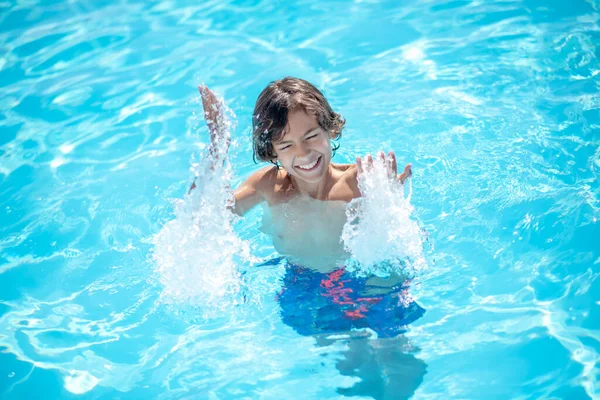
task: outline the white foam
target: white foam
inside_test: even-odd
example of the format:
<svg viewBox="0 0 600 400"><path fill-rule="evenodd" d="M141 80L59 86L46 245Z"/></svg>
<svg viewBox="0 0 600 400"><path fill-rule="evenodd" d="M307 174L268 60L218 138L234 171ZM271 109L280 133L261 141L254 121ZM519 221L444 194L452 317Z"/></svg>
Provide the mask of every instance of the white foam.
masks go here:
<svg viewBox="0 0 600 400"><path fill-rule="evenodd" d="M343 229L342 238L345 247L352 257L347 264L348 269L360 275L372 274L383 277L395 274L411 276L427 267L423 249L423 236L417 221L411 217L413 210L410 200L411 187L406 198L404 194L404 185L395 180L389 178L383 161L375 159L374 168L359 175L359 186L362 196L349 204L347 210L347 221Z"/></svg>
<svg viewBox="0 0 600 400"><path fill-rule="evenodd" d="M233 205L233 195L229 187L231 171L229 163L225 162L231 124L228 119L221 122L227 132L224 132L213 153L207 152L200 162L193 163L191 169L196 188L174 203L175 219L166 223L154 239L155 246L153 256L158 280L163 286L161 296L163 302L173 305L181 305L185 309L191 307L196 309L204 317L216 316L222 311L240 303L243 285L240 270L246 261L251 260L248 243L237 237L233 227L236 217L227 206Z"/></svg>

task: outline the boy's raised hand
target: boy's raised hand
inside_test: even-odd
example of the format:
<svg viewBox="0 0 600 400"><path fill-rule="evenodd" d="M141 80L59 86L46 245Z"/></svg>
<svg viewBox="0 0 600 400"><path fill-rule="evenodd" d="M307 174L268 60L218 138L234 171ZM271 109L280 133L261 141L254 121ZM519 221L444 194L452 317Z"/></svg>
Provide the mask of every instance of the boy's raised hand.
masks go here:
<svg viewBox="0 0 600 400"><path fill-rule="evenodd" d="M377 156L382 162L386 169L390 178L395 178L403 184L408 178L412 176L412 168L411 164L407 164L401 174L398 174L396 157L394 152L390 151L387 156L387 159L383 151L379 151ZM360 156L356 158L358 173L361 174L365 171L372 170L374 162L373 158L369 153L363 160Z"/></svg>
<svg viewBox="0 0 600 400"><path fill-rule="evenodd" d="M225 111L222 102L217 97L214 92L204 85L198 86L202 101L204 112L204 117L210 133L211 143L213 150L217 148L220 140L225 139L224 145L228 147L229 143L229 134L224 113Z"/></svg>

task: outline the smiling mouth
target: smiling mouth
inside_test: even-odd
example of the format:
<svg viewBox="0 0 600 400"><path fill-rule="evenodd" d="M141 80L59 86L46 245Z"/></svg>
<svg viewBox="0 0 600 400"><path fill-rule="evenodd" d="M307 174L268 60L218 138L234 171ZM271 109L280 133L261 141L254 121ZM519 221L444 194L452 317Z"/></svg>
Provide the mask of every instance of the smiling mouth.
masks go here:
<svg viewBox="0 0 600 400"><path fill-rule="evenodd" d="M308 172L315 170L320 165L322 158L322 156L319 156L319 158L312 162L307 164L300 165L294 166L297 168L303 171Z"/></svg>

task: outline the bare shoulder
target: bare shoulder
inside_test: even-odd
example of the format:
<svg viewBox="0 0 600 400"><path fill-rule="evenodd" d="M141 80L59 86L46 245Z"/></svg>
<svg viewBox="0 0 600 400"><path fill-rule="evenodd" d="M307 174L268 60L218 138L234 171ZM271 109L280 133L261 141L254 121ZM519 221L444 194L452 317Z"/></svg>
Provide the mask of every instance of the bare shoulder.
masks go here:
<svg viewBox="0 0 600 400"><path fill-rule="evenodd" d="M245 183L251 185L257 189L262 189L266 188L275 183L277 179L277 168L273 166L268 166L260 169L251 174L247 179Z"/></svg>
<svg viewBox="0 0 600 400"><path fill-rule="evenodd" d="M346 172L351 172L352 170L356 170L357 168L356 164L333 164L332 162L332 165L336 170Z"/></svg>
<svg viewBox="0 0 600 400"><path fill-rule="evenodd" d="M285 192L289 191L291 188L291 182L286 172L282 169L272 166L267 166L253 173L248 179L246 183L250 185L266 199L269 203L273 202Z"/></svg>
<svg viewBox="0 0 600 400"><path fill-rule="evenodd" d="M339 173L337 182L336 186L338 186L337 190L334 191L341 194L343 193L342 197L347 198L347 201L361 196L358 186L358 169L356 164L336 164L332 166L334 166L335 170Z"/></svg>
<svg viewBox="0 0 600 400"><path fill-rule="evenodd" d="M333 166L339 174L339 179L345 182L353 181L357 181L358 173L358 169L356 164L334 164Z"/></svg>

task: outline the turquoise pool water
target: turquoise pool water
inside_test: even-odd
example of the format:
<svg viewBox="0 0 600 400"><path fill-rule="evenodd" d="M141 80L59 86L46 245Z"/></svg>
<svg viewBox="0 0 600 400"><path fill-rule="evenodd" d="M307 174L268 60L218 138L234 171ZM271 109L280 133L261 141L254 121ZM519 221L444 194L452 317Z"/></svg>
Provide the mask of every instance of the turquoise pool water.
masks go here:
<svg viewBox="0 0 600 400"><path fill-rule="evenodd" d="M547 398L580 399L599 398L600 350L600 187L600 5L597 0L499 1L219 1L189 2L173 1L104 2L94 1L11 1L0 3L0 397L9 399L50 398L263 398L332 399L352 395L381 399L386 380L395 380L397 398L413 395L416 399ZM284 323L275 296L281 287L283 266L274 265L248 270L256 304L225 308L208 320L197 307L166 306L152 256L154 237L173 216L172 199L182 198L189 176L190 156L207 142L207 132L197 119L196 83L205 82L224 97L238 116L231 157L235 183L254 170L248 127L255 98L268 82L286 75L299 76L316 84L348 121L335 161L343 162L380 148L394 149L400 160L414 163L412 203L434 246L429 267L414 280L409 292L426 311L401 338L388 344L348 337L321 339L301 335ZM235 228L263 261L275 252L258 229L256 212Z"/></svg>

